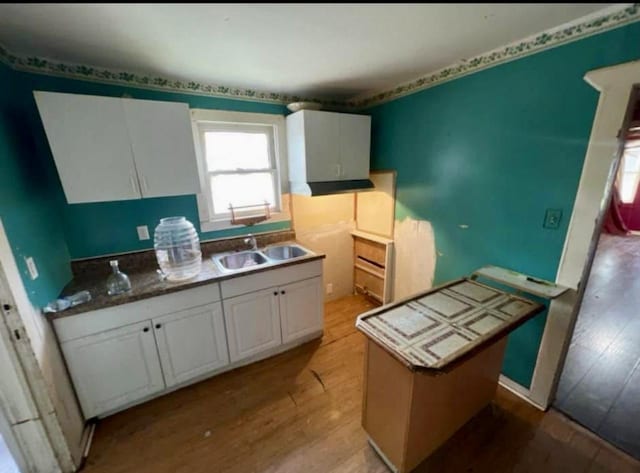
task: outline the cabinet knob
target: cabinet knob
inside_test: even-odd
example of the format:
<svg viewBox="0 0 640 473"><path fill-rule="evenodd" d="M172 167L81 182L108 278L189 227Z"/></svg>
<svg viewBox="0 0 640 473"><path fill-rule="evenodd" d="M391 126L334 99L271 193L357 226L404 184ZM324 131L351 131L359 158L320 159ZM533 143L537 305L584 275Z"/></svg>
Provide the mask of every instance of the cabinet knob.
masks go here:
<svg viewBox="0 0 640 473"><path fill-rule="evenodd" d="M143 330L143 332L147 332L149 331L149 327L144 327Z"/></svg>
<svg viewBox="0 0 640 473"><path fill-rule="evenodd" d="M285 293L284 289L283 291L282 289L281 294L284 295Z"/></svg>
<svg viewBox="0 0 640 473"><path fill-rule="evenodd" d="M278 295L278 292L276 291L274 291L273 295L276 296Z"/></svg>
<svg viewBox="0 0 640 473"><path fill-rule="evenodd" d="M163 326L159 323L155 325L156 330L157 329L159 329Z"/></svg>

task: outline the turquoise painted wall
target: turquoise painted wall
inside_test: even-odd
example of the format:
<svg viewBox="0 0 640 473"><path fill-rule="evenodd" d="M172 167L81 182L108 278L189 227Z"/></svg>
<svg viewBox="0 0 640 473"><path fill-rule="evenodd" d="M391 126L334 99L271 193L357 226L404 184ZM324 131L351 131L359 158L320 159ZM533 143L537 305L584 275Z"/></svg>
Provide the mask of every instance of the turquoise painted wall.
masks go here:
<svg viewBox="0 0 640 473"><path fill-rule="evenodd" d="M136 225L148 225L151 235L160 218L175 215L182 215L194 223L202 240L290 228L290 222L283 222L264 224L245 229L241 228L215 232L200 232L199 221L195 195L100 203L70 205L63 201L61 219L71 257L75 259L152 248L152 240L138 241ZM13 72L16 81L20 83L20 101L29 120L26 125L33 129L38 151L46 161L53 162L42 124L38 115L32 91L39 90L121 97L126 94L132 98L165 101L187 102L191 108L215 109L280 114L287 113L286 107L281 105L209 97L102 84L93 82L20 72ZM56 170L51 185L61 187Z"/></svg>
<svg viewBox="0 0 640 473"><path fill-rule="evenodd" d="M486 264L499 265L553 281L556 273L574 201L598 97L598 93L582 79L589 70L640 58L640 22L631 25L548 50L449 82L372 108L372 168L397 170L397 219L411 217L430 221L434 228L438 255L435 284L463 276ZM510 335L503 373L524 386L530 385L546 317L542 314ZM563 209L559 230L542 228L546 208Z"/></svg>
<svg viewBox="0 0 640 473"><path fill-rule="evenodd" d="M71 277L69 252L64 237L62 211L64 200L53 165L39 147L34 137L32 110L22 106L22 85L14 72L0 63L0 215L26 289L31 301L37 306L42 306L56 297ZM39 271L39 277L34 281L30 280L24 257L33 256Z"/></svg>

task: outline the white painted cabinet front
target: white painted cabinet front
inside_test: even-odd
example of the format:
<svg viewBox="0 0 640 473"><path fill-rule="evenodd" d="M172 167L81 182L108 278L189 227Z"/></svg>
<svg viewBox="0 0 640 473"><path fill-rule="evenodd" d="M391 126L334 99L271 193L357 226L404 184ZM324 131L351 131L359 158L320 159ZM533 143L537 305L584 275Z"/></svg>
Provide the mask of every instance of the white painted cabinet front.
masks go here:
<svg viewBox="0 0 640 473"><path fill-rule="evenodd" d="M35 91L34 95L63 188L68 202L77 203L124 200L140 198L140 191L128 131L123 116L124 112L121 100L117 98Z"/></svg>
<svg viewBox="0 0 640 473"><path fill-rule="evenodd" d="M227 365L229 361L224 325L222 307L220 302L194 308L152 319L163 372L167 387L171 387L185 382Z"/></svg>
<svg viewBox="0 0 640 473"><path fill-rule="evenodd" d="M370 140L371 116L311 110L301 110L286 117L290 181L296 183L367 179L369 175L370 157Z"/></svg>
<svg viewBox="0 0 640 473"><path fill-rule="evenodd" d="M341 169L341 179L348 180L369 179L371 118L367 116L348 114L339 114L339 123L340 133L339 142L339 150Z"/></svg>
<svg viewBox="0 0 640 473"><path fill-rule="evenodd" d="M33 92L68 203L101 202L199 193L200 186L188 105L181 103L143 100L38 91Z"/></svg>
<svg viewBox="0 0 640 473"><path fill-rule="evenodd" d="M124 114L129 132L142 198L175 195L196 194L200 192L200 185L188 104L134 99L123 99Z"/></svg>
<svg viewBox="0 0 640 473"><path fill-rule="evenodd" d="M323 304L322 277L317 277L279 287L279 304L283 343L287 343L296 339L323 329Z"/></svg>
<svg viewBox="0 0 640 473"><path fill-rule="evenodd" d="M232 363L275 347L282 343L277 288L270 288L223 300L224 311L230 358Z"/></svg>
<svg viewBox="0 0 640 473"><path fill-rule="evenodd" d="M118 328L63 343L62 347L85 418L90 418L151 395L165 388L154 336L150 320Z"/></svg>

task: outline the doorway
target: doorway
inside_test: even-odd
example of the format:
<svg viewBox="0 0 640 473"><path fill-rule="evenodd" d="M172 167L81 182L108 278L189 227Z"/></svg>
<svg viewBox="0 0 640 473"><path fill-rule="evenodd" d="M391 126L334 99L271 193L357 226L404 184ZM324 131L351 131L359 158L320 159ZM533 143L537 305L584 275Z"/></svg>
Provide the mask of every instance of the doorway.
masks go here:
<svg viewBox="0 0 640 473"><path fill-rule="evenodd" d="M556 394L555 407L593 432L640 460L640 313L637 308L640 304L640 102L636 101L632 108L631 120L622 137L624 142L622 155L611 193L611 201L605 214L602 232L599 239L567 356Z"/></svg>

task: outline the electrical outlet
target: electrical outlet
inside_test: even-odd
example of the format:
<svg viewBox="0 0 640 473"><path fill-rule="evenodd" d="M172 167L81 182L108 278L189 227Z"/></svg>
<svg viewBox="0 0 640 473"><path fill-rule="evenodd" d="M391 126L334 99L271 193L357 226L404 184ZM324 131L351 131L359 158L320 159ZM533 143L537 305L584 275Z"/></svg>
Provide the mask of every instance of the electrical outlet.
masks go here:
<svg viewBox="0 0 640 473"><path fill-rule="evenodd" d="M149 240L150 238L148 228L145 224L141 226L137 226L137 232L139 240Z"/></svg>
<svg viewBox="0 0 640 473"><path fill-rule="evenodd" d="M38 278L39 274L36 266L34 261L32 257L26 257L25 260L29 273L31 279L34 280Z"/></svg>
<svg viewBox="0 0 640 473"><path fill-rule="evenodd" d="M332 294L333 292L333 285L332 283L328 283L326 287L326 293L328 294Z"/></svg>
<svg viewBox="0 0 640 473"><path fill-rule="evenodd" d="M562 209L547 209L545 215L544 223L543 224L543 228L552 229L558 229L559 227L560 221L562 217Z"/></svg>

